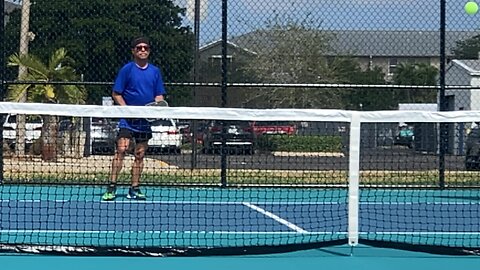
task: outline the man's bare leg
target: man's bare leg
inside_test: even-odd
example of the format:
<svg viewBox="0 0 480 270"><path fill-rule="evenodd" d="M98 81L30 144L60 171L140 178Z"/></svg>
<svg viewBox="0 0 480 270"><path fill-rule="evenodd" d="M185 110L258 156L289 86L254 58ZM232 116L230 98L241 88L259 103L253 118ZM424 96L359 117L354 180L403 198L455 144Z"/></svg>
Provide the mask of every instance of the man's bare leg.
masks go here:
<svg viewBox="0 0 480 270"><path fill-rule="evenodd" d="M128 147L129 147L130 139L126 138L119 138L117 142L117 147L112 162L110 178L111 183L116 183L119 174L123 167L123 163Z"/></svg>
<svg viewBox="0 0 480 270"><path fill-rule="evenodd" d="M107 190L102 197L102 201L110 201L115 199L116 195L115 196L116 190L116 184L119 174L122 169L124 159L131 139L125 138L121 138L117 140L117 144L116 151L113 158L111 168L110 179L110 183Z"/></svg>
<svg viewBox="0 0 480 270"><path fill-rule="evenodd" d="M131 174L132 174L131 183L133 187L138 187L140 183L140 178L143 170L144 164L144 157L148 146L147 142L143 142L137 144L134 151L134 162L133 162Z"/></svg>
<svg viewBox="0 0 480 270"><path fill-rule="evenodd" d="M142 143L137 143L134 152L134 161L132 165L131 172L131 187L127 196L128 199L144 200L146 199L145 195L141 192L139 187L141 175L143 170L144 164L144 159L145 153L148 147L147 142L140 142Z"/></svg>

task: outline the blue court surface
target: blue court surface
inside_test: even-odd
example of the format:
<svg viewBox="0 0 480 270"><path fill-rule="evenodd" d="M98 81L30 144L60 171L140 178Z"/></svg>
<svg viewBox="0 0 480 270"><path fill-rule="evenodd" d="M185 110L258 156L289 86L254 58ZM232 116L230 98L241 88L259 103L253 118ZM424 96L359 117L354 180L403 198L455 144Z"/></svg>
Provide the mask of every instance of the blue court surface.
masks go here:
<svg viewBox="0 0 480 270"><path fill-rule="evenodd" d="M149 200L143 201L131 201L125 198L126 189L118 189L119 198L111 202L99 201L104 187L74 186L25 186L5 185L0 187L0 243L38 244L43 245L155 247L161 246L212 247L227 247L308 243L346 239L348 222L347 203L347 193L345 189L232 189L172 188L144 187ZM477 247L480 241L480 192L475 190L363 190L361 194L359 219L361 239L386 240L418 244L430 244L467 247Z"/></svg>
<svg viewBox="0 0 480 270"><path fill-rule="evenodd" d="M347 191L343 189L220 189L143 187L148 197L147 201L130 201L124 197L126 189L118 189L119 198L112 202L100 202L103 187L77 186L26 186L4 185L0 187L0 239L2 243L53 245L107 246L116 245L133 247L170 246L226 247L249 245L288 244L347 239ZM15 255L11 253L0 255L1 269L104 269L108 268L119 269L145 268L154 269L342 269L347 267L372 270L379 269L477 269L480 265L480 256L448 256L359 245L352 250L349 246L336 246L293 252L265 255L195 257L167 257L163 258L114 256L110 257L85 256ZM478 245L480 236L480 191L473 190L362 190L360 202L360 237L364 239L387 240L427 244L454 244L468 247Z"/></svg>

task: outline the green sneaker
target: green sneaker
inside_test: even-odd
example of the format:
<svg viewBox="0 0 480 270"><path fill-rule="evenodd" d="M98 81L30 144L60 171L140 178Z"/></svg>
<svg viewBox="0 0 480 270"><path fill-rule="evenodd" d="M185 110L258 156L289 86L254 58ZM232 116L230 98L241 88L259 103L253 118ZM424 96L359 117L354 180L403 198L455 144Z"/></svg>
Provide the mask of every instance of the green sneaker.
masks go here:
<svg viewBox="0 0 480 270"><path fill-rule="evenodd" d="M102 197L102 201L110 201L114 200L116 196L115 193L116 192L108 191L104 193Z"/></svg>

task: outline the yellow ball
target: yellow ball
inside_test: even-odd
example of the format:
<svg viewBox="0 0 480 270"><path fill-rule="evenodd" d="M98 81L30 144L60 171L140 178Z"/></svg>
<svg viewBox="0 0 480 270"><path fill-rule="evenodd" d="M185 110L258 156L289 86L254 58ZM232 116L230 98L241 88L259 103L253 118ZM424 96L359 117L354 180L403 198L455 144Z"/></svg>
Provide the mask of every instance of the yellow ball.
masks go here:
<svg viewBox="0 0 480 270"><path fill-rule="evenodd" d="M473 15L477 13L478 11L478 6L476 2L470 1L471 2L467 2L464 7L466 13L470 15Z"/></svg>

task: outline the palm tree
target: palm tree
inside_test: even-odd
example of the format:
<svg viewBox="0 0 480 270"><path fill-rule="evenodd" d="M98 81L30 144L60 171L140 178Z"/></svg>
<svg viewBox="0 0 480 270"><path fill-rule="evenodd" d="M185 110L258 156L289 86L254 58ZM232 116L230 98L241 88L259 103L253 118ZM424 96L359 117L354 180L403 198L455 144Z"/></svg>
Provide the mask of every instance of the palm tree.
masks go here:
<svg viewBox="0 0 480 270"><path fill-rule="evenodd" d="M7 100L18 102L25 96L28 102L51 103L85 104L86 93L85 86L54 84L49 84L49 82L59 82L78 81L78 76L72 66L74 60L67 56L67 52L64 48L60 48L52 54L47 64L43 63L40 59L33 55L29 54L22 55L14 54L9 57L8 66L13 67L24 66L28 71L18 80L29 82L34 82L36 83L14 84L9 86L7 96ZM42 158L45 160L56 160L56 144L58 117L52 116L43 116L44 124L42 128L41 142L42 148ZM44 82L40 85L36 82Z"/></svg>

